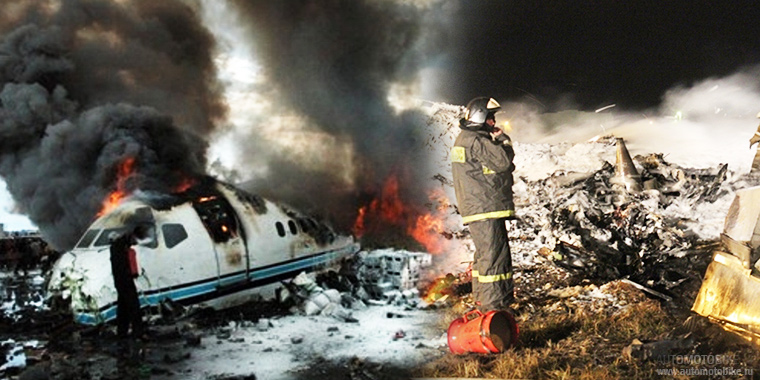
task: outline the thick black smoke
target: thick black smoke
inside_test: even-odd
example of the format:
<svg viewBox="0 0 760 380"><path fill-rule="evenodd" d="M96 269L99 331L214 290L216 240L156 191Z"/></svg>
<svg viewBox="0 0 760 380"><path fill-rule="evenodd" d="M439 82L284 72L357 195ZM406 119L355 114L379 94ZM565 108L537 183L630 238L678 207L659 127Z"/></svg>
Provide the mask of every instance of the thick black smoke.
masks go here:
<svg viewBox="0 0 760 380"><path fill-rule="evenodd" d="M135 160L135 174L127 180L128 190L169 191L184 178L204 174L206 144L200 136L212 130L216 121L224 117L225 109L215 82L216 75L211 55L213 40L201 24L193 9L181 1L131 1L125 2L74 0L44 1L5 0L3 4L0 51L0 173L22 212L26 213L50 243L60 249L71 248L102 206L101 202L115 188L117 168L130 158Z"/></svg>
<svg viewBox="0 0 760 380"><path fill-rule="evenodd" d="M446 39L445 31L426 24L439 9L434 4L421 8L409 2L357 0L305 1L237 0L236 4L246 18L259 63L280 98L273 100L277 109L306 118L307 124L341 140L350 141L354 150L357 170L350 186L341 186L342 179L335 177L338 170L308 171L284 154L268 151L265 145L249 150L249 156L258 156L265 152L276 164L270 175L251 184L261 194L274 189L274 196L307 210L317 202L321 209L328 208L329 215L339 227L350 227L365 196L376 196L390 175L399 176L400 195L405 201L418 205L428 200L425 184L429 182L428 161L422 147L425 118L417 111L396 112L386 99L392 83L413 80L420 70L432 57L432 42ZM432 39L429 33L438 33Z"/></svg>

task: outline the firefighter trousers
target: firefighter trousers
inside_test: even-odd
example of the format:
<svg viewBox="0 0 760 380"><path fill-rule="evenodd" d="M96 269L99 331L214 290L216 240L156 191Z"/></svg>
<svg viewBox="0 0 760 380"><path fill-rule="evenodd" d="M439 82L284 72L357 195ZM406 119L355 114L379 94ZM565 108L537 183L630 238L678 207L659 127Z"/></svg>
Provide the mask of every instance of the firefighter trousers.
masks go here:
<svg viewBox="0 0 760 380"><path fill-rule="evenodd" d="M470 233L476 249L472 270L472 284L474 301L479 304L479 308L484 311L503 309L507 308L514 300L514 295L512 273L512 263L507 232L505 223L507 219L486 219L469 223Z"/></svg>
<svg viewBox="0 0 760 380"><path fill-rule="evenodd" d="M116 313L117 335L120 339L127 337L131 326L133 336L138 338L143 335L142 315L136 286L133 284L123 284L117 288L117 306ZM134 281L130 279L129 281Z"/></svg>

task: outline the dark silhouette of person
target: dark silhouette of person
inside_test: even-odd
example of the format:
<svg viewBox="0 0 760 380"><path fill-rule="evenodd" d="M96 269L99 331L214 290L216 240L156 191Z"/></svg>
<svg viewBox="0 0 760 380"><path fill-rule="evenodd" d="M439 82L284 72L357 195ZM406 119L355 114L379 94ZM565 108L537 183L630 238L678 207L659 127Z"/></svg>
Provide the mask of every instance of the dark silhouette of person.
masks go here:
<svg viewBox="0 0 760 380"><path fill-rule="evenodd" d="M117 334L118 338L125 338L129 336L130 326L133 337L140 338L143 334L142 318L136 285L134 280L138 275L136 268L135 255L132 247L141 236L141 228L137 227L119 236L114 236L110 248L110 256L112 273L117 294L117 308L116 312Z"/></svg>

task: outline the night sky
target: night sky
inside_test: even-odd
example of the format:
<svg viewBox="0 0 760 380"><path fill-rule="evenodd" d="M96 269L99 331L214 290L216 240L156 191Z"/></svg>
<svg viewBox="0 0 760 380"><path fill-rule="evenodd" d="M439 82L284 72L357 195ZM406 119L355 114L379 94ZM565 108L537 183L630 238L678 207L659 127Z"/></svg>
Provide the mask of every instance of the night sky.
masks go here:
<svg viewBox="0 0 760 380"><path fill-rule="evenodd" d="M760 63L760 4L750 1L711 2L699 1L484 1L462 0L457 5L455 27L460 31L455 49L450 52L451 77L441 82L448 83L439 91L442 97L453 104L466 104L472 97L487 95L502 100L534 102L547 111L570 107L589 110L612 104L628 109L644 109L657 106L664 91L677 85L688 85L702 79L729 75L742 68Z"/></svg>

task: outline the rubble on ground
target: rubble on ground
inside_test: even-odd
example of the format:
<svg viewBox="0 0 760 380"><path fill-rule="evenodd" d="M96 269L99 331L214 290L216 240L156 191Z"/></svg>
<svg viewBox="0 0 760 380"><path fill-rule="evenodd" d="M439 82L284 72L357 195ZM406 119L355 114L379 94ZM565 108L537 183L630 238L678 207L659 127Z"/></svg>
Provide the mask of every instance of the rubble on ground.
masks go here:
<svg viewBox="0 0 760 380"><path fill-rule="evenodd" d="M713 207L724 215L736 189L751 183L760 183L756 178L745 176L728 180L730 174L725 165L709 169L692 169L670 164L659 154L634 157L640 168L643 190L639 192L627 192L614 185L615 167L605 160L596 171L587 173L569 172L557 172L547 178L533 181L522 178L522 183L516 186L519 220L508 223L512 251L519 265L525 267L548 261L598 283L624 278L665 293L671 293L690 276L689 269L666 264L673 259L687 256L699 241L717 238L703 236L692 228L699 223L700 214L693 211L698 207ZM601 145L602 149L614 150L612 139L600 139L586 144ZM690 210L689 216L678 213L685 207Z"/></svg>

